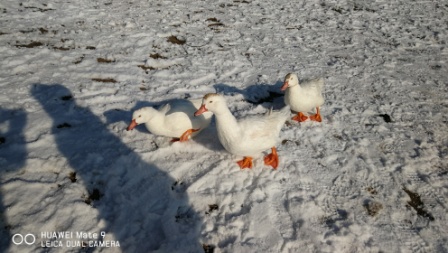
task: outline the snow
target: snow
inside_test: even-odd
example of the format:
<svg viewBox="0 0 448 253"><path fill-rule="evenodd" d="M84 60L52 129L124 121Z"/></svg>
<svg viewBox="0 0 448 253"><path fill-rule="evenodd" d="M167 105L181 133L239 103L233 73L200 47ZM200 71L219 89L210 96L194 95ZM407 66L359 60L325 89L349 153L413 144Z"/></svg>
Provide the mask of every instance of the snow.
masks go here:
<svg viewBox="0 0 448 253"><path fill-rule="evenodd" d="M81 1L5 0L0 3L0 63L0 252L78 252L86 250L74 243L119 243L119 247L90 247L89 252L448 252L448 136L447 5L439 1L262 1L119 1L113 0ZM282 129L278 146L280 165L276 172L263 164L262 157L255 157L253 170L240 170L235 161L240 158L226 152L217 139L214 123L189 142L171 144L169 138L151 135L142 125L129 132L125 130L133 111L144 106L158 106L175 98L201 98L204 94L216 91L226 95L231 111L238 117L264 113L272 107L281 108L284 99L279 87L288 72L298 73L300 80L324 77L326 101L321 110L324 122L288 122ZM13 240L15 234L36 236L36 243L16 245ZM43 238L42 232L73 232L73 238ZM76 232L106 234L89 239L77 238Z"/></svg>

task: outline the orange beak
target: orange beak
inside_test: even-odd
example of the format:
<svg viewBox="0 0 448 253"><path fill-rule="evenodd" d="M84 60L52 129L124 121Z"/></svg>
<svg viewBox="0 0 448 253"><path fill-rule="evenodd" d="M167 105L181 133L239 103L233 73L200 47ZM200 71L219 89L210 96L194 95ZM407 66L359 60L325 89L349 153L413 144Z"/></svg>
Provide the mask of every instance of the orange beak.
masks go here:
<svg viewBox="0 0 448 253"><path fill-rule="evenodd" d="M204 104L202 104L200 108L194 113L194 116L198 116L202 114L203 114L203 113L208 111Z"/></svg>
<svg viewBox="0 0 448 253"><path fill-rule="evenodd" d="M288 87L288 81L285 81L281 88L281 91L283 91L287 89Z"/></svg>
<svg viewBox="0 0 448 253"><path fill-rule="evenodd" d="M132 130L138 125L135 120L134 118L129 125L126 130L128 131Z"/></svg>

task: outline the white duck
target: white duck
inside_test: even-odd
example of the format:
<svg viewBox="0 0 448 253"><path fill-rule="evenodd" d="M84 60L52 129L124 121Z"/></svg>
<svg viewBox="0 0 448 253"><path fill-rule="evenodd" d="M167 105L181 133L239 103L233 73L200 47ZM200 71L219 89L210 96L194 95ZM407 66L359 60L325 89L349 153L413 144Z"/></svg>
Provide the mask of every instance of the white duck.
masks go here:
<svg viewBox="0 0 448 253"><path fill-rule="evenodd" d="M316 107L316 114L309 116L311 120L320 122L322 121L321 116L319 110L319 106L323 105L324 101L322 94L324 83L323 79L321 78L308 81L299 85L299 81L297 75L293 73L290 73L286 75L283 86L281 88L282 91L286 90L284 98L285 104L289 105L293 111L299 113L291 119L301 122L305 121L308 117L304 114L313 111Z"/></svg>
<svg viewBox="0 0 448 253"><path fill-rule="evenodd" d="M178 141L182 142L187 140L209 125L213 114L211 113L206 113L197 118L193 116L196 110L200 108L202 100L197 98L196 100L176 100L163 106L158 110L151 107L145 107L135 111L133 114L131 122L127 128L128 131L133 129L138 125L144 123L146 127L152 134L170 137L174 137L173 142Z"/></svg>
<svg viewBox="0 0 448 253"><path fill-rule="evenodd" d="M237 162L241 169L253 167L252 157L270 148L273 152L264 158L265 164L271 166L276 169L279 162L276 148L275 148L280 130L285 122L290 113L289 105L279 111L271 112L269 114L261 116L254 116L237 121L230 111L223 96L216 94L206 94L203 99L202 105L195 115L198 116L209 111L215 114L218 137L221 143L227 151L235 155L240 155L245 156L243 160Z"/></svg>

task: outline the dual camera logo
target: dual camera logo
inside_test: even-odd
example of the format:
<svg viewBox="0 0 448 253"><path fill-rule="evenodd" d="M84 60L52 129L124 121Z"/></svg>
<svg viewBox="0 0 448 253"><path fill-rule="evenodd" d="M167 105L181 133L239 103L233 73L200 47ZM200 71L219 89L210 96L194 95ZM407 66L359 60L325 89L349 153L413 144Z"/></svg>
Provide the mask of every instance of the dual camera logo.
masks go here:
<svg viewBox="0 0 448 253"><path fill-rule="evenodd" d="M24 235L20 234L14 234L12 238L12 242L16 245L23 245L21 244L31 245L35 243L36 239L36 237L32 234L28 234Z"/></svg>

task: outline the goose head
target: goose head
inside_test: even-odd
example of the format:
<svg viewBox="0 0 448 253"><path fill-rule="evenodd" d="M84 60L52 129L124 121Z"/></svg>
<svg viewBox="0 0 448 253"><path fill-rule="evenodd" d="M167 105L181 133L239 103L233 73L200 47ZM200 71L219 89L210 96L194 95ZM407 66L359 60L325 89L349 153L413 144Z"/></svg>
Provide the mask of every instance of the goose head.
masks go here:
<svg viewBox="0 0 448 253"><path fill-rule="evenodd" d="M288 88L299 84L298 78L296 74L292 73L288 73L290 74L287 74L284 80L284 83L282 87L281 88L282 91L286 90Z"/></svg>
<svg viewBox="0 0 448 253"><path fill-rule="evenodd" d="M138 125L149 121L151 117L151 112L155 110L154 109L150 107L145 107L138 110L137 110L133 113L132 120L128 127L127 126L127 131L129 131L133 129Z"/></svg>
<svg viewBox="0 0 448 253"><path fill-rule="evenodd" d="M198 116L205 112L209 111L215 114L218 114L223 111L228 110L224 97L218 94L214 93L209 93L204 96L203 99L201 107L196 111L194 115Z"/></svg>

